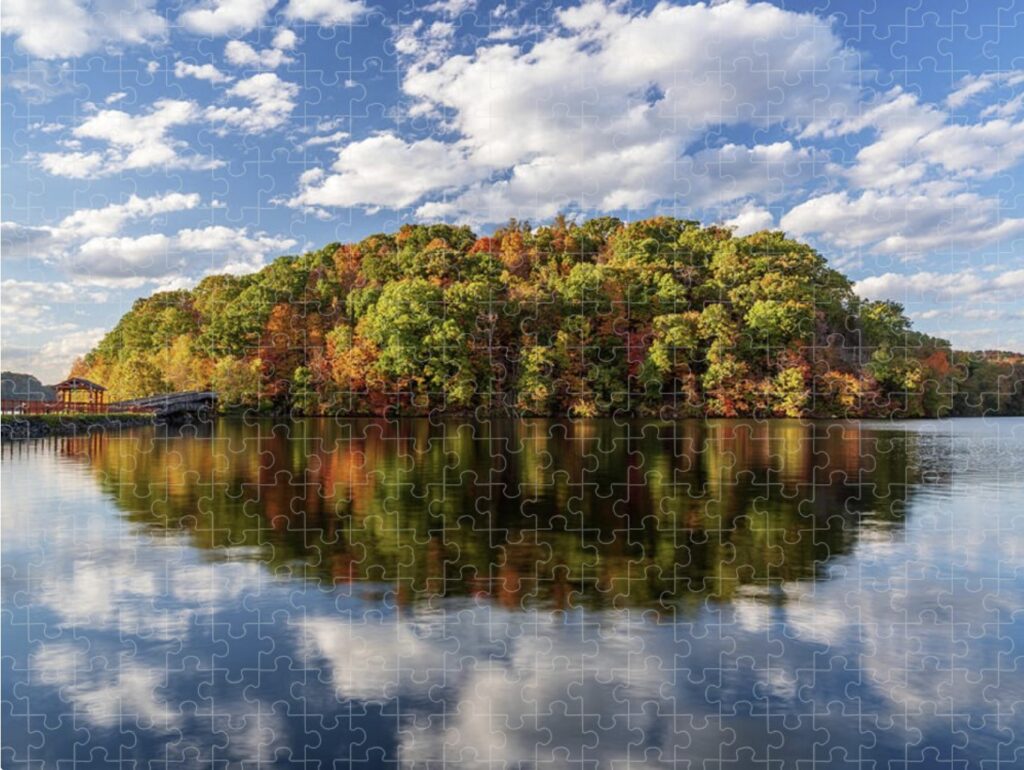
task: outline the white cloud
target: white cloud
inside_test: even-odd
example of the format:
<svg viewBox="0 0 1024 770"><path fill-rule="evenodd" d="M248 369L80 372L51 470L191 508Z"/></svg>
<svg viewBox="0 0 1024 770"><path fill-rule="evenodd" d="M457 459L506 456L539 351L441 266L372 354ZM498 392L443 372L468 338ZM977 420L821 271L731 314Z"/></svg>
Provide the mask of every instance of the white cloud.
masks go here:
<svg viewBox="0 0 1024 770"><path fill-rule="evenodd" d="M547 219L573 205L585 210L641 210L659 201L673 198L690 207L720 205L751 196L761 196L768 200L782 197L789 187L809 177L817 161L812 150L799 149L787 142L747 147L733 144L703 150L691 156L678 157L678 145L670 136L624 149L612 148L583 157L558 159L542 156L514 168L505 180L480 182L445 200L424 202L417 210L417 215L426 219L449 218L480 224L504 220L511 216L532 219Z"/></svg>
<svg viewBox="0 0 1024 770"><path fill-rule="evenodd" d="M232 228L224 226L210 226L203 228L185 228L172 235L153 233L135 237L92 237L67 256L63 264L71 273L85 278L100 286L140 286L146 283L198 272L243 274L263 268L268 256L284 253L296 245L295 239L275 237L262 232L251 233L248 228Z"/></svg>
<svg viewBox="0 0 1024 770"><path fill-rule="evenodd" d="M275 47L258 51L244 41L232 40L225 45L225 58L232 65L244 67L255 67L267 69L274 69L283 64L289 63L294 60L282 50Z"/></svg>
<svg viewBox="0 0 1024 770"><path fill-rule="evenodd" d="M108 295L105 291L89 288L63 281L27 281L6 278L0 285L4 334L36 334L45 333L51 337L58 329L64 333L78 330L75 324L61 324L57 318L67 318L67 313L55 314L54 304L66 307L78 305L89 306L108 301Z"/></svg>
<svg viewBox="0 0 1024 770"><path fill-rule="evenodd" d="M277 0L203 0L179 16L179 22L189 31L198 35L217 36L246 34L259 26Z"/></svg>
<svg viewBox="0 0 1024 770"><path fill-rule="evenodd" d="M194 209L200 204L199 194L168 193L149 197L130 196L125 203L113 204L100 208L78 210L61 221L56 231L68 237L85 237L108 236L119 232L125 223L131 220L142 218L150 218L160 214Z"/></svg>
<svg viewBox="0 0 1024 770"><path fill-rule="evenodd" d="M98 152L72 152L68 153L44 153L39 156L40 166L52 175L79 179L87 178L98 174L104 163L104 156Z"/></svg>
<svg viewBox="0 0 1024 770"><path fill-rule="evenodd" d="M53 226L30 227L13 222L5 222L0 225L4 255L8 257L28 257L46 261L60 260L75 242L91 238L117 235L126 223L139 219L154 218L158 215L194 209L200 204L199 194L168 193L149 197L131 196L124 202L91 209L79 209Z"/></svg>
<svg viewBox="0 0 1024 770"><path fill-rule="evenodd" d="M956 90L949 94L946 99L946 104L951 108L959 108L964 106L980 94L1002 85L1013 87L1024 83L1024 70L1009 70L1011 71L985 73L980 75L970 75L961 79Z"/></svg>
<svg viewBox="0 0 1024 770"><path fill-rule="evenodd" d="M295 21L316 23L325 26L341 25L354 23L367 13L369 9L362 0L290 0L284 11L285 17Z"/></svg>
<svg viewBox="0 0 1024 770"><path fill-rule="evenodd" d="M193 101L163 99L154 103L148 111L135 115L118 110L101 110L86 119L72 131L73 137L104 142L109 146L103 151L79 151L67 153L42 153L38 157L41 166L51 174L73 178L86 178L92 176L102 176L155 167L208 169L222 164L184 152L189 145L168 135L172 129L194 122L199 116L198 108Z"/></svg>
<svg viewBox="0 0 1024 770"><path fill-rule="evenodd" d="M74 359L85 354L95 346L108 330L100 327L81 329L73 325L60 325L55 328L51 318L47 328L47 339L40 344L17 346L10 346L5 343L3 352L4 366L30 371L46 382L55 382L65 377ZM5 339L9 331L21 331L16 329L7 329L5 333Z"/></svg>
<svg viewBox="0 0 1024 770"><path fill-rule="evenodd" d="M987 302L1000 302L1019 301L1024 294L1024 269L1012 269L992 274L986 274L976 270L970 269L951 273L942 273L923 271L908 275L890 272L880 275L867 277L855 283L854 290L863 298L896 300L905 303L964 301Z"/></svg>
<svg viewBox="0 0 1024 770"><path fill-rule="evenodd" d="M347 132L341 131L337 131L330 134L311 137L302 143L301 147L310 147L326 145L339 145L349 136Z"/></svg>
<svg viewBox="0 0 1024 770"><path fill-rule="evenodd" d="M680 159L672 170L672 177L666 181L663 196L675 191L689 204L708 205L725 203L747 197L757 197L769 200L778 199L792 192L795 185L809 180L817 170L827 167L824 157L810 148L799 148L787 140L765 145L744 146L730 143L718 148L710 148Z"/></svg>
<svg viewBox="0 0 1024 770"><path fill-rule="evenodd" d="M116 92L107 96L104 100L104 104L113 104L123 100L127 97L127 93L123 92Z"/></svg>
<svg viewBox="0 0 1024 770"><path fill-rule="evenodd" d="M155 0L35 0L6 0L3 10L3 34L15 36L19 47L31 55L45 59L76 57L109 46L133 45L163 39L167 33L167 24L163 17L154 10Z"/></svg>
<svg viewBox="0 0 1024 770"><path fill-rule="evenodd" d="M854 164L846 172L849 179L858 186L875 188L906 187L922 180L927 172L927 160L920 151L918 144L923 137L944 125L948 116L930 105L921 105L916 96L902 92L897 89L889 94L882 102L870 108L862 114L842 122L833 129L824 132L826 136L835 137L872 129L878 135L875 141L863 147L857 152Z"/></svg>
<svg viewBox="0 0 1024 770"><path fill-rule="evenodd" d="M736 236L743 236L763 230L773 229L775 225L773 215L766 209L762 208L751 202L747 202L735 216L725 221L725 226L733 228Z"/></svg>
<svg viewBox="0 0 1024 770"><path fill-rule="evenodd" d="M198 65L182 61L176 61L174 68L174 73L177 78L191 77L213 83L220 83L232 80L232 78L222 72L214 65L209 63Z"/></svg>
<svg viewBox="0 0 1024 770"><path fill-rule="evenodd" d="M300 90L296 84L281 80L275 73L260 73L237 83L228 90L228 96L249 100L252 106L242 107L210 107L205 110L205 117L210 121L251 133L273 130L285 124L295 107L295 98Z"/></svg>
<svg viewBox="0 0 1024 770"><path fill-rule="evenodd" d="M423 8L424 11L432 13L441 13L453 16L458 16L468 11L474 10L477 4L477 0L437 0Z"/></svg>
<svg viewBox="0 0 1024 770"><path fill-rule="evenodd" d="M418 18L411 24L396 30L394 38L395 50L404 57L412 57L420 67L426 64L438 64L443 62L454 41L455 29L454 25L448 22L436 21L428 25L422 18Z"/></svg>
<svg viewBox="0 0 1024 770"><path fill-rule="evenodd" d="M847 172L849 179L858 187L880 189L902 189L939 177L953 178L988 177L1012 167L1024 156L1024 122L1015 123L1002 119L979 123L955 124L949 122L949 115L934 106L922 104L915 95L895 89L861 115L846 120L820 132L829 137L853 134L868 129L876 132L876 140L859 150L854 163Z"/></svg>
<svg viewBox="0 0 1024 770"><path fill-rule="evenodd" d="M769 5L735 2L712 6L656 6L650 13L630 16L604 4L594 2L559 13L562 25L527 51L505 44L483 46L471 56L456 56L437 67L414 67L404 83L404 90L427 106L454 110L452 122L485 161L504 167L539 155L566 156L645 144L669 134L681 149L710 125L752 122L762 125L808 119L819 111L855 101L857 91L844 65L850 58L827 23L811 15L786 12ZM818 86L827 86L827 99L802 74L814 70ZM737 62L723 73L722 60Z"/></svg>
<svg viewBox="0 0 1024 770"><path fill-rule="evenodd" d="M981 111L981 117L998 117L1009 118L1015 116L1024 110L1024 91L1002 102L998 102L990 105Z"/></svg>
<svg viewBox="0 0 1024 770"><path fill-rule="evenodd" d="M172 240L161 232L137 237L114 237L104 236L92 238L83 243L71 258L68 267L76 274L104 278L147 278L161 276L182 267L182 259L172 249Z"/></svg>
<svg viewBox="0 0 1024 770"><path fill-rule="evenodd" d="M13 71L5 77L3 85L16 90L24 102L34 105L45 104L62 95L75 91L78 86L71 63L66 61L58 63L40 59L31 59L24 68Z"/></svg>
<svg viewBox="0 0 1024 770"><path fill-rule="evenodd" d="M59 132L64 130L66 127L63 123L57 122L45 122L41 121L30 125L30 131L38 131L44 134L50 134Z"/></svg>
<svg viewBox="0 0 1024 770"><path fill-rule="evenodd" d="M281 50L292 50L298 45L298 39L295 32L287 28L283 28L277 31L272 41L272 47Z"/></svg>
<svg viewBox="0 0 1024 770"><path fill-rule="evenodd" d="M411 205L427 193L442 187L463 185L478 177L479 171L460 146L429 139L409 143L389 132L352 143L340 149L329 176L317 170L302 177L300 191L289 203L296 206L384 206L403 207Z"/></svg>
<svg viewBox="0 0 1024 770"><path fill-rule="evenodd" d="M40 256L50 246L54 238L53 228L46 226L30 226L10 221L0 222L0 250L4 259Z"/></svg>
<svg viewBox="0 0 1024 770"><path fill-rule="evenodd" d="M486 40L470 55L448 56L452 25L419 21L398 32L395 47L409 62L402 90L414 99L409 115L419 119L439 118L441 129L458 136L452 141L407 141L391 133L358 141L344 147L332 169L303 175L294 206L408 206L417 203L420 218L457 217L487 222L514 216L544 218L567 208L611 210L643 208L663 199L682 199L688 204L724 202L760 194L779 197L797 179L805 179L815 156L786 142L749 148L733 145L686 154L686 148L710 126L745 124L768 126L845 114L858 97L849 54L828 23L816 17L740 1L710 6L660 4L647 13L627 14L619 5L593 2L557 13L558 24L528 49ZM738 63L723 72L723 59ZM388 186L398 187L398 195L388 196ZM815 71L813 85L804 75Z"/></svg>
<svg viewBox="0 0 1024 770"><path fill-rule="evenodd" d="M949 171L963 175L987 177L1015 166L1024 156L1024 121L1015 123L1002 119L982 123L969 125L948 125L921 138L920 146L930 161L941 165Z"/></svg>
<svg viewBox="0 0 1024 770"><path fill-rule="evenodd" d="M783 229L797 236L817 235L822 241L844 249L864 248L876 253L897 254L914 259L933 249L975 247L1024 234L1024 219L1005 218L1000 215L1000 201L973 193L953 190L947 185L921 185L908 192L890 193L867 190L857 196L844 191L817 196L797 205L783 217L780 224Z"/></svg>
<svg viewBox="0 0 1024 770"><path fill-rule="evenodd" d="M297 241L291 238L276 237L260 232L251 234L247 228L230 228L222 226L211 226L206 228L181 230L176 240L181 249L196 255L208 257L206 273L220 273L243 274L256 271L264 266L268 257L280 255L297 246Z"/></svg>

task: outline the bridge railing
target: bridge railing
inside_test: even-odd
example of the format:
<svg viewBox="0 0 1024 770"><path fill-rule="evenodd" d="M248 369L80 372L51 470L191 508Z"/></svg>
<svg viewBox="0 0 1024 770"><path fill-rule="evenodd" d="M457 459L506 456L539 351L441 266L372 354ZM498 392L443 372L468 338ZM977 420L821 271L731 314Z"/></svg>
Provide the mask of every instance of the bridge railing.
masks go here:
<svg viewBox="0 0 1024 770"><path fill-rule="evenodd" d="M137 399L101 404L86 402L70 402L15 399L1 399L0 410L3 414L64 414L153 413L162 412L184 406L209 406L217 401L217 393L212 391L194 391L153 396Z"/></svg>
<svg viewBox="0 0 1024 770"><path fill-rule="evenodd" d="M116 403L112 404L99 404L87 402L71 402L7 399L3 399L0 403L0 413L14 415L65 414L100 414L134 412L146 412L153 411L152 407L141 405Z"/></svg>
<svg viewBox="0 0 1024 770"><path fill-rule="evenodd" d="M142 398L115 402L109 405L113 410L128 409L156 409L193 403L200 404L215 402L217 398L217 393L213 391L189 391L151 396Z"/></svg>

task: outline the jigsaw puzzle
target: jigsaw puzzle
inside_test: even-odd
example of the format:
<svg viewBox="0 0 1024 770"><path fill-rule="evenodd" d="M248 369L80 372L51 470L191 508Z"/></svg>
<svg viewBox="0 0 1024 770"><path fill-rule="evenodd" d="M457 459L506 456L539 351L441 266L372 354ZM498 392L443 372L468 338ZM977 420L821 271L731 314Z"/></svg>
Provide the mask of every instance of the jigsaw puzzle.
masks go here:
<svg viewBox="0 0 1024 770"><path fill-rule="evenodd" d="M73 768L375 768L988 769L1024 767L1024 7L1020 0L860 3L831 0L583 0L568 3L484 0L7 0L2 10L2 341L0 766L35 770Z"/></svg>

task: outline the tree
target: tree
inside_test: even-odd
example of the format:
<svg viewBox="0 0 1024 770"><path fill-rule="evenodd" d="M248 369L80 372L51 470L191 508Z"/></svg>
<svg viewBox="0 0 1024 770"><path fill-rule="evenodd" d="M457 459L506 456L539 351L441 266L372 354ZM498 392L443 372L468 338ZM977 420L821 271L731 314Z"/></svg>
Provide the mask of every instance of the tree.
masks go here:
<svg viewBox="0 0 1024 770"><path fill-rule="evenodd" d="M487 237L452 224L404 225L397 231L277 259L251 276L207 276L191 291L162 292L140 300L73 370L127 398L170 390L216 387L231 402L267 408L377 415L395 408L410 412L517 409L530 414L570 413L584 416L620 414L803 415L858 414L868 416L1001 413L1024 410L1021 361L1010 354L956 354L947 342L914 331L900 304L857 298L849 281L812 248L773 231L737 237L728 229L665 216L625 223L608 216L581 222L563 214L539 228L514 219Z"/></svg>
<svg viewBox="0 0 1024 770"><path fill-rule="evenodd" d="M261 375L262 363L259 358L247 359L227 356L221 359L213 366L212 385L219 395L220 403L223 408L246 408L259 406L261 391Z"/></svg>

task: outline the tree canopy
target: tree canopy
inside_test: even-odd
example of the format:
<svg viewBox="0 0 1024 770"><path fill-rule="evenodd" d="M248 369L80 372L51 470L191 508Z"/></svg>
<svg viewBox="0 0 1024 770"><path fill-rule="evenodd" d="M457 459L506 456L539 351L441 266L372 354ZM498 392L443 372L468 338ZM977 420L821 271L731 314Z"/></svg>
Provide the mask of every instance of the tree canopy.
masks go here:
<svg viewBox="0 0 1024 770"><path fill-rule="evenodd" d="M859 299L848 280L809 246L769 230L738 238L727 229L661 216L627 224L609 216L576 223L559 216L551 225L535 228L514 220L487 237L477 237L467 226L405 225L395 234L375 234L355 244L336 244L299 256L283 256L252 276L208 276L190 291L163 292L140 300L72 371L108 385L112 400L186 389L215 388L226 405L311 414L424 414L433 411L522 414L718 416L926 416L943 414L1020 413L1024 408L1019 357L956 353L947 342L914 331L899 304Z"/></svg>

